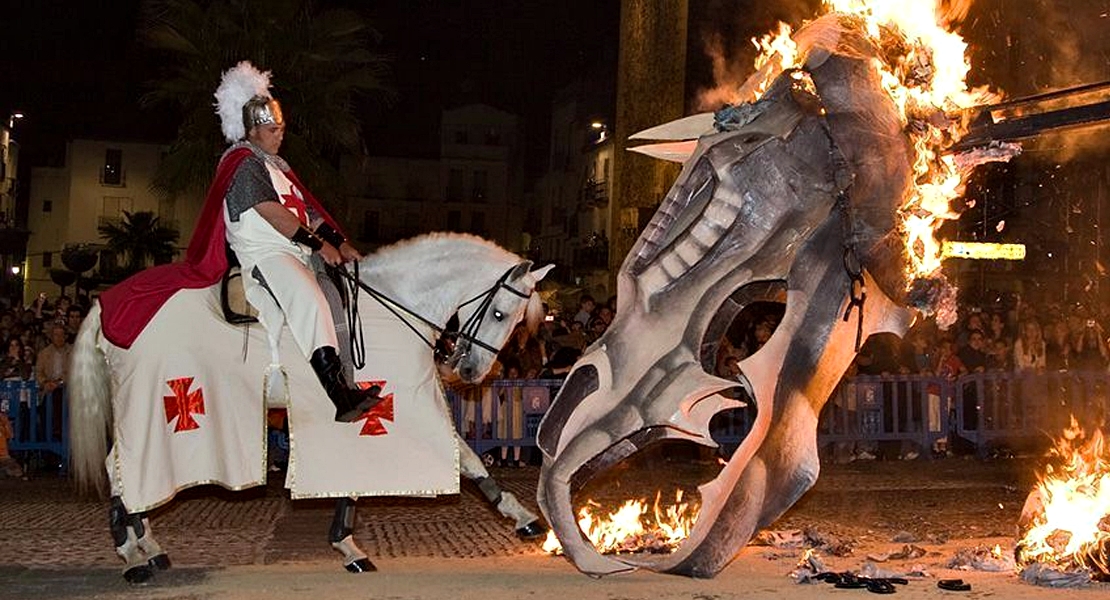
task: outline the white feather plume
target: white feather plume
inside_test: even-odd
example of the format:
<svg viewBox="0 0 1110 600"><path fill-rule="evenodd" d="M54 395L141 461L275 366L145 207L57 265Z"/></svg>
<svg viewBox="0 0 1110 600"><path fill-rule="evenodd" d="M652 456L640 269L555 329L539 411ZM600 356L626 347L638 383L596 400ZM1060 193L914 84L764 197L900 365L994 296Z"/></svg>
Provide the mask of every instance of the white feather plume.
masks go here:
<svg viewBox="0 0 1110 600"><path fill-rule="evenodd" d="M215 93L217 113L221 122L221 128L225 138L230 144L243 139L246 133L242 115L242 107L255 95L270 97L269 92L271 71L261 72L248 61L241 61L234 67L224 72L220 84Z"/></svg>

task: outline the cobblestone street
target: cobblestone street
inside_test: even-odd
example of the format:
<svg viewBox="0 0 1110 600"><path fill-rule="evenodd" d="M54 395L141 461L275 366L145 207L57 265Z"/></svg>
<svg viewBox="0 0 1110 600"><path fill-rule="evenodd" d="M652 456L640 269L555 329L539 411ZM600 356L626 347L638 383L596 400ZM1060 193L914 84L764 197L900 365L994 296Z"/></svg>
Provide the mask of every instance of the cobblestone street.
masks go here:
<svg viewBox="0 0 1110 600"><path fill-rule="evenodd" d="M509 522L502 520L467 483L461 495L432 499L375 498L360 501L355 537L382 571L356 576L343 572L338 556L325 541L333 509L332 500L290 502L278 476L267 487L235 493L209 487L188 490L150 516L156 537L172 556L174 568L160 573L146 586L130 586L123 581L107 528L107 502L76 498L65 478L45 477L27 481L0 479L0 598L24 600L59 598L168 598L172 599L333 597L338 598L551 598L573 594L576 600L587 598L823 598L834 591L826 586L799 586L787 577L800 552L752 545L714 580L698 580L642 572L593 580L578 573L566 560L544 556L536 543L518 541ZM954 574L976 584L970 597L1041 598L1094 598L1108 591L1105 584L1067 592L1022 584L1013 573L952 572L944 565L958 549L996 543L1012 549L1016 520L1033 476L1033 460L978 461L951 459L938 461L879 461L825 466L817 486L775 525L775 529L813 529L850 541L855 550L846 557L825 557L831 569L859 571L869 553L901 547L894 538L908 535L930 553L917 561L927 566L931 576L899 589L900 597L935 598L949 593L937 589L934 580ZM539 468L493 470L503 485L535 509L534 490Z"/></svg>

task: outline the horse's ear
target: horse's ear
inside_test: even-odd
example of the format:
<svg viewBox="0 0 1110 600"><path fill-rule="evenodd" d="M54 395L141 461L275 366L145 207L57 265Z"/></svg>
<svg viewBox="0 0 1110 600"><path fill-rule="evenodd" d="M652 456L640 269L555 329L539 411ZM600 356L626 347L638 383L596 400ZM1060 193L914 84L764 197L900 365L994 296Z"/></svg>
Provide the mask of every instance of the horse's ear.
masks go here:
<svg viewBox="0 0 1110 600"><path fill-rule="evenodd" d="M546 274L552 270L555 266L555 264L549 264L538 269L531 271L531 273L534 278L537 283L544 278Z"/></svg>
<svg viewBox="0 0 1110 600"><path fill-rule="evenodd" d="M528 273L534 263L530 260L524 260L513 268L507 279L511 281L518 280Z"/></svg>

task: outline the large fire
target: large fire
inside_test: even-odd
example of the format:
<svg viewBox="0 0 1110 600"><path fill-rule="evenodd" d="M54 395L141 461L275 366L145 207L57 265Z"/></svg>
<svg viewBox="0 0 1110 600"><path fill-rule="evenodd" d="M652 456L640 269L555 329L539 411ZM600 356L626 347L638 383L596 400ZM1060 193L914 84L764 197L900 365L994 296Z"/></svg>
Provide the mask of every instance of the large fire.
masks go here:
<svg viewBox="0 0 1110 600"><path fill-rule="evenodd" d="M580 509L578 523L580 528L598 551L602 553L626 553L647 551L657 553L674 551L687 537L698 515L698 505L683 500L683 491L678 489L673 505L665 506L661 504L661 493L657 493L650 514L645 500L628 500L616 510L606 515L595 515L594 511L601 508L600 504L590 501ZM551 553L561 553L561 544L550 530L542 550Z"/></svg>
<svg viewBox="0 0 1110 600"><path fill-rule="evenodd" d="M1060 463L1056 469L1049 464L1027 503L1022 519L1028 521L1028 528L1017 547L1017 562L1023 566L1035 563L1043 563L1067 571L1085 569L1098 579L1110 579L1110 448L1099 429L1095 429L1088 438L1073 416L1070 426L1056 442L1052 454Z"/></svg>
<svg viewBox="0 0 1110 600"><path fill-rule="evenodd" d="M960 161L943 151L966 133L968 124L963 111L972 107L997 101L1000 97L984 88L969 89L965 80L970 68L966 55L967 45L961 36L946 28L965 16L971 1L938 3L931 0L824 0L824 10L861 18L870 39L881 51L882 59L873 62L886 90L897 107L916 154L914 165L915 184L902 209L907 252L912 277L927 277L935 274L942 261L941 246L934 234L944 221L959 217L950 204L964 192L964 180L977 161ZM735 102L756 99L780 70L799 66L796 46L790 38L794 30L781 22L777 32L752 40L759 52L754 68L764 77L751 90L739 90Z"/></svg>

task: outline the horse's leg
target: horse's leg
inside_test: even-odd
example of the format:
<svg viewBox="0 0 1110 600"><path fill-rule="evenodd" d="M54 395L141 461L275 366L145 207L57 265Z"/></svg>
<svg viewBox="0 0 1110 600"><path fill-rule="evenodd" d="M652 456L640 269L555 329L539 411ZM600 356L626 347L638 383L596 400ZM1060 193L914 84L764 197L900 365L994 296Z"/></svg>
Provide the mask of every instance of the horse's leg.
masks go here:
<svg viewBox="0 0 1110 600"><path fill-rule="evenodd" d="M544 536L547 532L547 527L542 523L537 515L525 508L511 492L502 490L499 484L490 476L481 459L466 442L455 431L455 435L460 455L460 473L475 483L486 498L503 516L515 520L515 531L519 538L528 540Z"/></svg>
<svg viewBox="0 0 1110 600"><path fill-rule="evenodd" d="M163 565L162 561L148 560L148 555L144 548L158 547L149 534L148 522L139 515L130 515L119 496L112 496L109 514L109 525L117 553L125 562L124 577L129 583L143 583L152 578L154 564ZM164 562L165 568L169 566L168 557L159 549L160 555ZM147 542L142 542L143 538L147 538Z"/></svg>
<svg viewBox="0 0 1110 600"><path fill-rule="evenodd" d="M377 570L376 566L370 561L368 557L355 543L353 539L353 528L355 516L355 498L346 497L337 499L335 512L329 533L329 541L334 549L343 554L344 565L347 571L354 573L373 571Z"/></svg>

